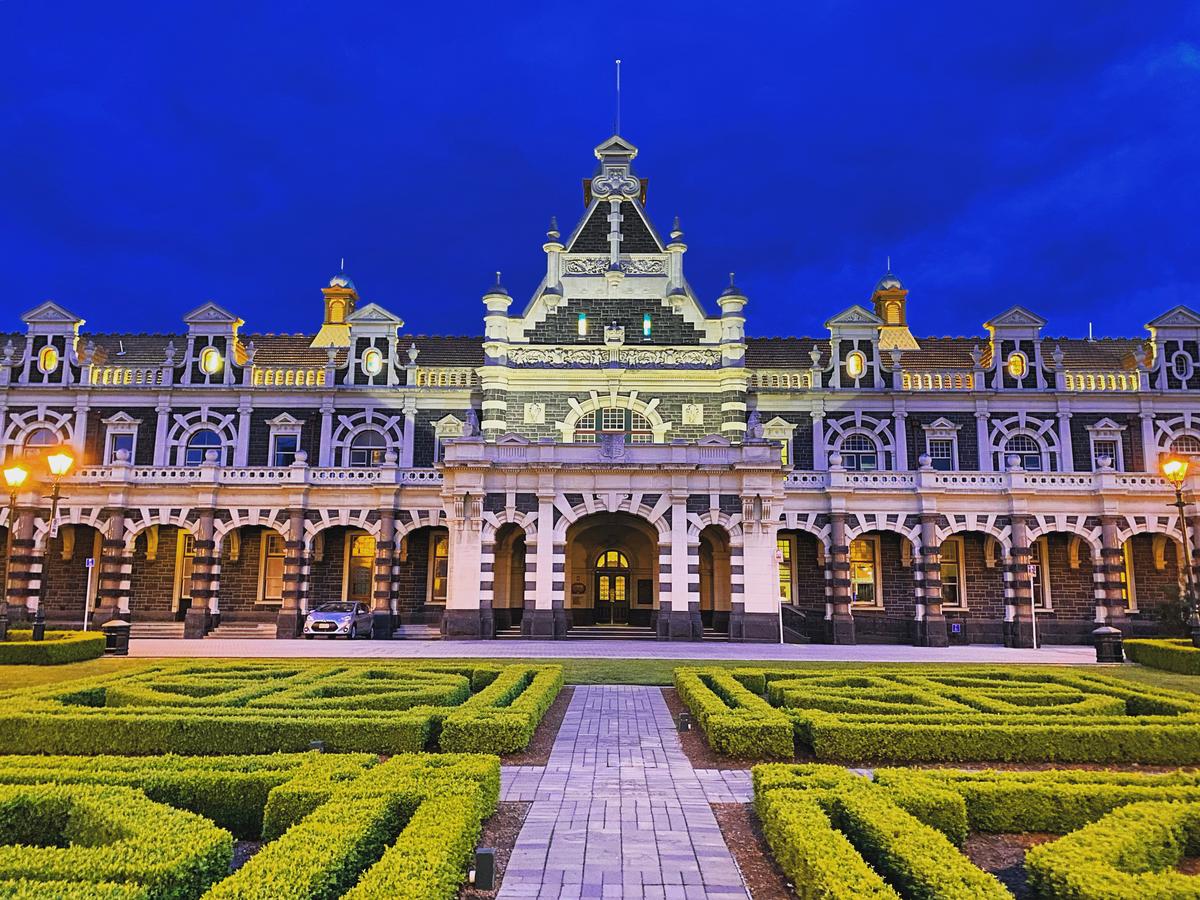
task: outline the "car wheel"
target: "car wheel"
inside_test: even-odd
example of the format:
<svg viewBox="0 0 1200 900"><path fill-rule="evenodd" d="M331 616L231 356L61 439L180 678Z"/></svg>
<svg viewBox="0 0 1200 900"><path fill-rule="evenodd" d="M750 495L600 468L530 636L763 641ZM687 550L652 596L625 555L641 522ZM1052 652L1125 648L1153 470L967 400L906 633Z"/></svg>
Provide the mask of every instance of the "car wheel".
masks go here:
<svg viewBox="0 0 1200 900"><path fill-rule="evenodd" d="M348 636L349 640L354 640L358 637L357 626L358 625L352 624Z"/></svg>

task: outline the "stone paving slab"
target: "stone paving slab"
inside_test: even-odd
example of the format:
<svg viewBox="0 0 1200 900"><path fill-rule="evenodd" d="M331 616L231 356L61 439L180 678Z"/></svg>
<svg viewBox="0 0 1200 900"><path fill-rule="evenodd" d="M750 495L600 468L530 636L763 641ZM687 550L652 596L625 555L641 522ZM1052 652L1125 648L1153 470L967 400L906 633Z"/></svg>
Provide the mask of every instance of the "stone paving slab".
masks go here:
<svg viewBox="0 0 1200 900"><path fill-rule="evenodd" d="M626 686L577 686L545 767L506 767L502 772L502 799L533 801L506 869L499 897L573 900L618 898L634 900L746 900L748 895L710 807L710 802L737 802L723 799L749 790L748 774L707 770L703 776L694 770L682 750L671 716L659 688Z"/></svg>
<svg viewBox="0 0 1200 900"><path fill-rule="evenodd" d="M580 640L537 641L531 640L449 641L409 640L383 641L322 641L215 638L200 640L168 639L135 639L130 641L130 657L344 658L357 659L389 658L420 659L457 658L649 658L701 662L708 660L801 661L828 662L1017 663L1078 665L1095 664L1095 650L1089 646L1048 646L1037 650L1009 648L998 645L972 645L943 648L927 648L897 645L755 644L719 642L683 642Z"/></svg>

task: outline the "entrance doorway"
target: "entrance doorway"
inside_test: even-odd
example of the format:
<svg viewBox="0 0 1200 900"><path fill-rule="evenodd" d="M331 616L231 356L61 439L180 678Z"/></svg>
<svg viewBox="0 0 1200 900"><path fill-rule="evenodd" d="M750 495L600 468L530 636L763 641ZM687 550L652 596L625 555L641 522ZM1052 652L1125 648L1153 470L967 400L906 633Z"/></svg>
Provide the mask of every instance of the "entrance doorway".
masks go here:
<svg viewBox="0 0 1200 900"><path fill-rule="evenodd" d="M630 566L627 557L618 550L607 550L598 557L595 568L595 606L596 624L627 624L629 619Z"/></svg>
<svg viewBox="0 0 1200 900"><path fill-rule="evenodd" d="M349 544L346 589L346 601L364 603L370 608L373 604L373 579L376 550L374 537L368 534L352 532Z"/></svg>

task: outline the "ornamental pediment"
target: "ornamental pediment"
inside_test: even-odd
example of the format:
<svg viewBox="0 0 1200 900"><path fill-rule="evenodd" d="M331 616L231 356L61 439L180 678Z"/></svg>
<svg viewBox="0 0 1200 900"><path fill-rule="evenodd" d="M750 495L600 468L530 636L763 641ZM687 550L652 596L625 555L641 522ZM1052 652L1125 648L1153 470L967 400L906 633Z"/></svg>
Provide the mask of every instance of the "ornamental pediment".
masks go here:
<svg viewBox="0 0 1200 900"><path fill-rule="evenodd" d="M985 327L990 329L1006 327L1026 327L1041 328L1047 324L1046 320L1021 306L1017 305L996 316L984 323Z"/></svg>
<svg viewBox="0 0 1200 900"><path fill-rule="evenodd" d="M369 303L357 309L347 317L347 322L353 325L363 324L380 325L391 325L397 328L403 327L404 323L402 319L387 310L376 303Z"/></svg>
<svg viewBox="0 0 1200 900"><path fill-rule="evenodd" d="M79 326L84 324L84 320L53 301L47 301L37 307L25 313L22 317L23 322L28 325L62 325Z"/></svg>
<svg viewBox="0 0 1200 900"><path fill-rule="evenodd" d="M884 321L862 306L855 304L842 312L826 321L824 326L829 329L847 325L882 325Z"/></svg>
<svg viewBox="0 0 1200 900"><path fill-rule="evenodd" d="M298 427L303 425L303 421L296 418L287 412L283 412L275 417L266 421L267 425L275 427Z"/></svg>
<svg viewBox="0 0 1200 900"><path fill-rule="evenodd" d="M196 324L206 325L223 324L238 327L244 322L238 317L214 302L209 301L184 316L183 320L185 324L191 325Z"/></svg>
<svg viewBox="0 0 1200 900"><path fill-rule="evenodd" d="M1147 328L1181 327L1186 328L1200 328L1200 314L1184 305L1179 305L1146 324Z"/></svg>

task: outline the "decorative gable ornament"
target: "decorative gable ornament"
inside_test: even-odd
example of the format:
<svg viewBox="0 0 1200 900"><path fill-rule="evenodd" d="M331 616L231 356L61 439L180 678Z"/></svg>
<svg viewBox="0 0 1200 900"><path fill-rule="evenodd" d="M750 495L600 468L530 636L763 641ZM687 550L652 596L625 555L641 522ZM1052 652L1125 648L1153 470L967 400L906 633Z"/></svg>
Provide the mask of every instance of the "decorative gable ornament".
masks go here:
<svg viewBox="0 0 1200 900"><path fill-rule="evenodd" d="M385 325L397 329L404 326L403 320L378 304L373 302L357 309L347 317L347 322L352 326L368 325L372 326Z"/></svg>
<svg viewBox="0 0 1200 900"><path fill-rule="evenodd" d="M243 320L214 302L209 301L185 315L183 321L188 327L188 333L194 335L217 335L236 336L238 329L244 324Z"/></svg>
<svg viewBox="0 0 1200 900"><path fill-rule="evenodd" d="M879 326L884 323L881 319L860 305L855 304L842 312L826 321L825 327L832 330L837 326L848 325L866 325Z"/></svg>
<svg viewBox="0 0 1200 900"><path fill-rule="evenodd" d="M86 321L53 301L47 301L22 315L22 320L26 325L29 334L66 334L75 335Z"/></svg>

